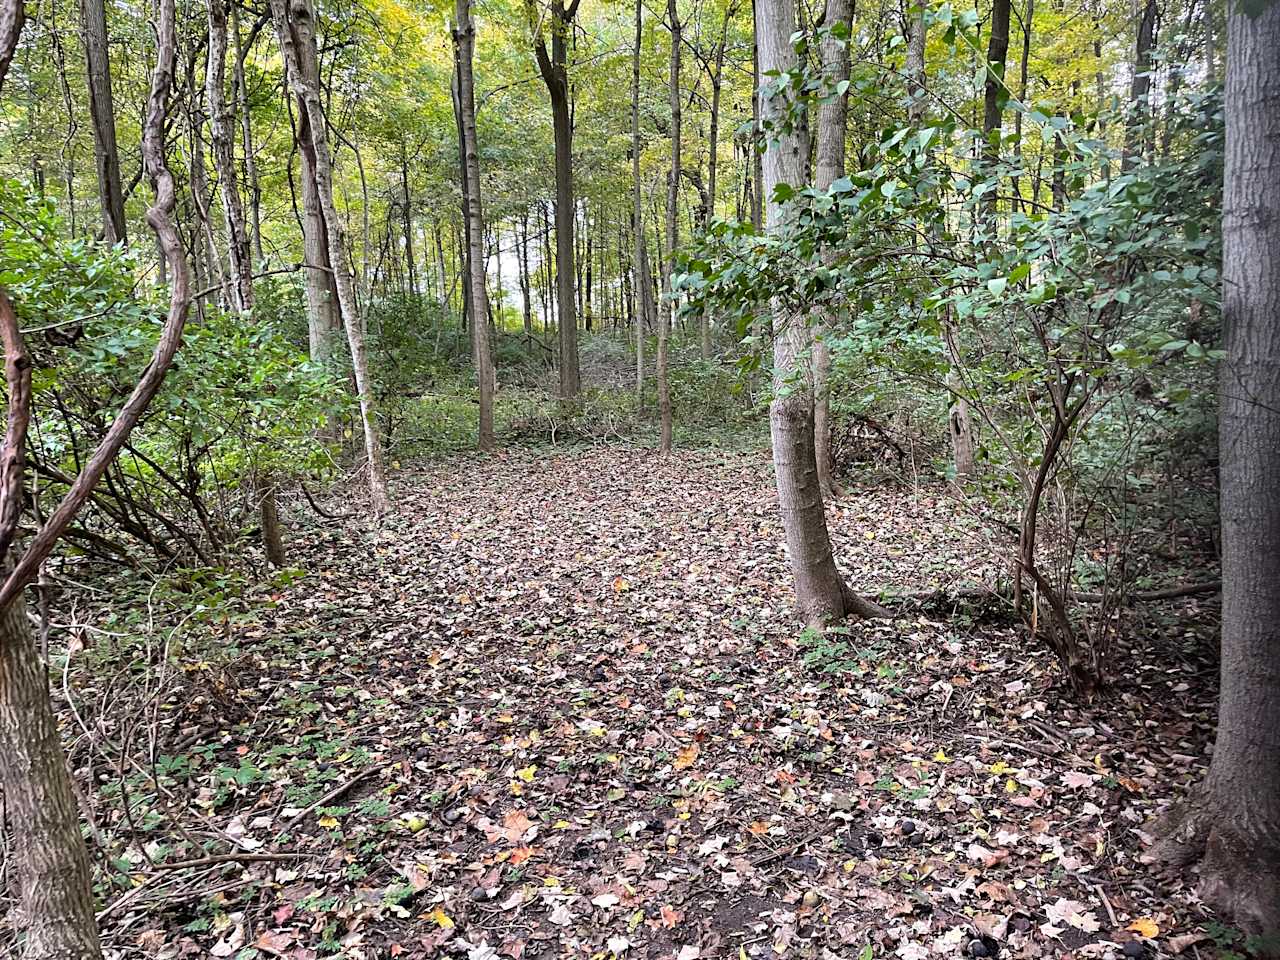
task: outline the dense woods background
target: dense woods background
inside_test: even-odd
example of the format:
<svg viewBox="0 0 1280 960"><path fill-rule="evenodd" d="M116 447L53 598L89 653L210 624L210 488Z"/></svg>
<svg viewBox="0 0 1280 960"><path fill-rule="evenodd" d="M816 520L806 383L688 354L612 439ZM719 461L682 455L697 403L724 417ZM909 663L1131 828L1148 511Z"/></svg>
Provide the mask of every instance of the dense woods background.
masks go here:
<svg viewBox="0 0 1280 960"><path fill-rule="evenodd" d="M701 604L664 616L723 657L786 657L777 717L731 734L801 719L833 744L805 777L835 769L862 790L872 729L896 697L938 696L911 773L883 797L848 801L905 849L965 834L907 819L951 811L938 797L962 729L985 745L966 762L998 799L1004 754L1035 723L1048 746L1006 785L1058 827L1064 788L1117 784L1116 806L1099 806L1094 864L1060 851L1031 868L1043 901L1019 903L1014 827L982 829L974 873L950 889L956 916L920 912L925 931L849 919L900 881L860 873L861 893L763 878L755 916L792 910L787 936L663 940L674 908L610 886L586 898L606 915L625 896L640 909L622 934L597 916L582 955L775 955L1100 954L1213 949L1270 956L1280 921L1280 720L1278 186L1280 12L1207 0L1000 0L919 5L891 0L456 1L454 7L395 0L2 1L0 13L0 293L9 416L0 465L0 771L7 821L0 949L35 958L101 957L102 927L113 955L319 956L502 949L518 960L531 937L458 928L457 889L382 852L401 884L357 924L337 906L374 866L315 887L311 937L265 891L289 889L316 850L286 843L300 823L336 831L341 803L424 760L428 735L316 751L363 764L293 788L263 772L304 744L299 710L331 711L304 696L264 729L228 704L275 672L299 683L312 652L338 645L431 671L459 656L437 707L462 736L487 682L506 717L505 680L480 675L510 661L534 699L561 641L589 660L592 630L568 641L522 612L467 606L548 569L561 541L599 548L600 604L625 601L645 549L686 564L787 599L723 619ZM509 537L472 557L471 583L421 603L383 592L436 547L423 530ZM769 820L786 802L753 793L745 843L777 841L721 868L744 878L844 847ZM397 623L471 626L392 650L350 625L375 608ZM592 664L592 680L632 703L611 656L686 642L639 626ZM481 809L479 780L421 789L446 833ZM532 851L531 799L474 829ZM706 731L675 740L660 774L687 793ZM945 717L966 674L1007 671L1006 697L967 696L964 720ZM525 855L475 861L509 911ZM498 776L506 799L536 790L538 725L520 764ZM751 465L767 443L773 458L768 520L740 532L761 488ZM293 622L323 581L338 625ZM1010 886L976 907L954 893L1004 869ZM395 924L363 947L358 927L414 915L427 927L417 939ZM1220 626L1222 699L1211 767L1201 769L1210 736ZM154 896L171 875L198 890L189 909ZM360 808L411 838L420 813ZM440 778L478 748L465 739L442 748ZM174 740L161 732L184 701L203 707ZM343 668L364 702L376 687L362 659ZM938 865L900 871L920 903ZM630 543L607 533L633 510L647 517ZM800 777L789 759L733 779ZM639 804L648 789L637 773L611 800ZM1173 887L1129 889L1174 863ZM572 890L539 923L565 928ZM941 687L928 678L942 650L956 659ZM424 596L455 576L433 560ZM805 930L820 914L840 944ZM507 645L468 648L477 630Z"/></svg>

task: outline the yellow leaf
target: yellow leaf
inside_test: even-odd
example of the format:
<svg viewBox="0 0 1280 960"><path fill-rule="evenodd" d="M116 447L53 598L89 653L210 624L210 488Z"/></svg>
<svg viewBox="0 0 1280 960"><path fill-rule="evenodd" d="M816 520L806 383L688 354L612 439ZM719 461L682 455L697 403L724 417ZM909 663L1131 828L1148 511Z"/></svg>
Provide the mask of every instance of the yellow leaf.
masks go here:
<svg viewBox="0 0 1280 960"><path fill-rule="evenodd" d="M1010 778L1006 780L1005 789L1007 793L1015 793L1018 789L1018 785L1015 780Z"/></svg>
<svg viewBox="0 0 1280 960"><path fill-rule="evenodd" d="M1008 764L1003 761L999 761L996 763L991 765L989 769L992 774L999 776L1007 772L1011 769Z"/></svg>
<svg viewBox="0 0 1280 960"><path fill-rule="evenodd" d="M455 925L454 921L439 907L436 907L428 917L432 920L442 929L452 929Z"/></svg>
<svg viewBox="0 0 1280 960"><path fill-rule="evenodd" d="M537 769L537 765L531 765L527 767L517 770L516 774L518 778L527 783L533 782Z"/></svg>
<svg viewBox="0 0 1280 960"><path fill-rule="evenodd" d="M1152 919L1147 917L1143 917L1135 920L1127 927L1128 930L1136 932L1142 937L1148 939L1153 939L1157 937L1160 931L1159 925Z"/></svg>
<svg viewBox="0 0 1280 960"><path fill-rule="evenodd" d="M336 828L339 824L339 821L334 817L330 815L324 815L318 819L319 826L328 829Z"/></svg>
<svg viewBox="0 0 1280 960"><path fill-rule="evenodd" d="M952 762L952 758L948 757L943 749L939 749L933 757L934 761L946 764Z"/></svg>
<svg viewBox="0 0 1280 960"><path fill-rule="evenodd" d="M699 754L700 749L696 743L692 743L678 750L676 758L673 765L676 770L686 769L694 764Z"/></svg>

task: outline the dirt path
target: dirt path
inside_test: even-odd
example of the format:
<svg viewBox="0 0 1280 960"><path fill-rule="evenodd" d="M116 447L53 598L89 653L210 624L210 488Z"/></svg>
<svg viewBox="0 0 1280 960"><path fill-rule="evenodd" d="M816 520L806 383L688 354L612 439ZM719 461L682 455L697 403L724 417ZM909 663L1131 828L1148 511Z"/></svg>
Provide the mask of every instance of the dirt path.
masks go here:
<svg viewBox="0 0 1280 960"><path fill-rule="evenodd" d="M182 898L140 897L113 912L104 932L117 948L164 944L162 955L332 956L564 957L822 957L959 955L985 934L1008 956L1104 955L1132 921L1148 917L1165 935L1187 925L1186 907L1136 865L1137 826L1194 771L1206 710L1179 687L1194 664L1160 663L1098 713L1060 701L1050 663L1013 628L919 618L854 626L815 649L790 618L786 571L767 460L760 454L684 454L662 461L643 451L596 450L555 456L526 453L447 460L400 476L397 515L376 532L352 523L314 528L292 546L310 571L268 610L229 630L241 653L226 667L197 673L173 699L173 740L195 743L189 775L170 780L173 791L189 790L202 816L252 851L300 852L304 859L205 868ZM838 555L857 588L936 582L990 571L989 535L934 488L857 493L831 515ZM210 899L203 891L230 880L238 884Z"/></svg>

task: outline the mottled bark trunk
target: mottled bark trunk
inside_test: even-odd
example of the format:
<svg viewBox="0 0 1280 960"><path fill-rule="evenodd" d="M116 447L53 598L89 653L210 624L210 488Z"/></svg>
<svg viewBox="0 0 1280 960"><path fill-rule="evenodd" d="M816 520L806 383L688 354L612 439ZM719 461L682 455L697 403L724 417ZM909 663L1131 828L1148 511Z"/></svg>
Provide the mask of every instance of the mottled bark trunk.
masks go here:
<svg viewBox="0 0 1280 960"><path fill-rule="evenodd" d="M1151 73L1153 69L1152 54L1155 42L1155 30L1158 11L1156 0L1145 0L1137 25L1135 43L1135 54L1130 94L1130 111L1126 127L1122 166L1122 170L1128 170L1135 166L1144 154L1150 110Z"/></svg>
<svg viewBox="0 0 1280 960"><path fill-rule="evenodd" d="M473 73L474 28L471 21L469 0L457 0L455 42L457 46L459 119L463 138L463 152L469 185L465 214L469 225L471 301L473 308L471 329L479 396L479 417L478 448L488 450L494 446L493 403L494 375L487 320L486 263L482 240L485 229L480 191L481 183L476 130Z"/></svg>
<svg viewBox="0 0 1280 960"><path fill-rule="evenodd" d="M1272 4L1253 18L1233 5L1229 10L1226 79L1226 162L1224 188L1223 310L1226 339L1220 382L1220 463L1223 587L1220 707L1215 745L1207 778L1199 794L1165 820L1154 855L1182 866L1200 860L1201 893L1205 901L1247 931L1270 939L1258 956L1280 957L1280 510L1280 313L1280 36L1280 7Z"/></svg>
<svg viewBox="0 0 1280 960"><path fill-rule="evenodd" d="M813 401L811 377L807 362L810 336L803 316L783 314L774 317L774 397L769 408L777 489L799 612L806 621L817 626L852 615L867 616L884 614L884 610L854 595L843 582L833 558L814 452ZM756 0L756 33L760 73L795 70L796 55L790 39L795 30L794 0ZM768 230L785 230L788 209L773 200L777 184L801 185L809 146L799 131L779 136L762 157L763 193L768 199ZM782 96L762 100L761 115L766 120L780 116L786 107ZM775 304L775 313L785 309Z"/></svg>
<svg viewBox="0 0 1280 960"><path fill-rule="evenodd" d="M341 224L334 200L331 162L324 110L318 85L309 82L301 67L300 48L309 47L314 51L315 17L308 0L271 0L271 8L276 25L289 84L308 117L315 163L315 180L328 241L328 248L342 321L346 333L360 407L366 454L371 508L376 515L385 514L390 507L384 471L382 443L378 431L376 409L365 346L363 325L360 320L351 278L341 240Z"/></svg>
<svg viewBox="0 0 1280 960"><path fill-rule="evenodd" d="M242 135L246 179L251 217L254 263L261 263L263 259L261 232L261 192L255 158L252 133L252 120L249 109L248 94L244 63L248 52L241 41L238 4L233 2L228 4L230 11L230 20L235 56L233 71L233 82Z"/></svg>
<svg viewBox="0 0 1280 960"><path fill-rule="evenodd" d="M81 0L81 7L89 100L102 219L103 238L110 243L127 240L127 234L120 166L116 135L112 85L108 47L108 38L104 0Z"/></svg>
<svg viewBox="0 0 1280 960"><path fill-rule="evenodd" d="M1004 84L1005 70L1009 44L1011 0L994 0L990 24L987 54L987 72L984 89L983 130L984 136L983 155L985 163L992 164L998 162L1000 155L1000 133L1004 103L1007 98L1007 92Z"/></svg>

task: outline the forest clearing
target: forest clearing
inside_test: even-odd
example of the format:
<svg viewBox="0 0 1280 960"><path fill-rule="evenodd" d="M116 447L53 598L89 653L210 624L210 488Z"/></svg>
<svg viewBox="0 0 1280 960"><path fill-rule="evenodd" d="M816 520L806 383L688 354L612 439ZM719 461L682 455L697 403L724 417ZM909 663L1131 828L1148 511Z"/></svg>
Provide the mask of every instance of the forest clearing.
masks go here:
<svg viewBox="0 0 1280 960"><path fill-rule="evenodd" d="M6 414L0 445L0 956L21 960L501 958L512 960L905 960L1062 957L1280 960L1280 2L1263 0L0 0L0 329Z"/></svg>
<svg viewBox="0 0 1280 960"><path fill-rule="evenodd" d="M684 453L662 461L643 450L592 448L447 459L404 473L394 485L398 515L375 530L355 521L312 523L294 548L310 559L310 574L217 620L157 632L183 663L145 686L128 677L85 678L77 699L96 741L130 744L124 778L145 844L120 868L101 921L105 947L155 956L330 956L594 956L827 956L976 954L971 941L992 936L1005 956L1110 956L1127 944L1216 950L1187 880L1156 880L1138 861L1141 828L1172 790L1194 783L1211 725L1214 604L1186 598L1135 614L1136 645L1118 656L1116 694L1106 705L1061 707L1052 657L1028 656L1019 629L934 608L853 625L823 646L796 632L772 481L763 451ZM991 570L995 532L934 483L860 490L832 514L833 543L863 590L901 581L944 587L959 569L973 578ZM93 655L111 663L130 659L113 632L97 639ZM186 810L158 800L187 781L194 787ZM116 757L88 759L114 785ZM203 865L193 842L224 852ZM225 646L204 662L213 636Z"/></svg>

